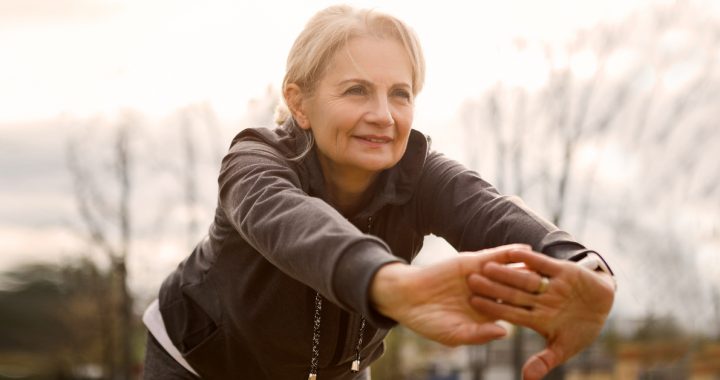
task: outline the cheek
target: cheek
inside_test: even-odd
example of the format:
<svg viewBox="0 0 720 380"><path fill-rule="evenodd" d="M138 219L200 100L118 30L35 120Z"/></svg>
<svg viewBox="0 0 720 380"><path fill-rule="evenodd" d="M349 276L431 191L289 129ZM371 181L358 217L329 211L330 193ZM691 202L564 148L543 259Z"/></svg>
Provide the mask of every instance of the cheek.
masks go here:
<svg viewBox="0 0 720 380"><path fill-rule="evenodd" d="M344 150L347 144L347 139L343 137L347 133L336 125L325 125L322 127L313 129L314 138L318 149L326 155L331 156L335 156Z"/></svg>
<svg viewBox="0 0 720 380"><path fill-rule="evenodd" d="M407 113L407 114L403 115L401 120L399 120L398 125L398 134L401 135L406 140L409 135L411 128L412 130L413 115L412 111Z"/></svg>
<svg viewBox="0 0 720 380"><path fill-rule="evenodd" d="M410 128L404 128L398 131L398 135L400 138L394 148L394 154L398 159L403 156L407 148L409 140Z"/></svg>
<svg viewBox="0 0 720 380"><path fill-rule="evenodd" d="M414 110L412 106L407 106L403 108L398 113L396 121L398 122L398 127L402 129L406 134L411 129L413 121L414 115Z"/></svg>
<svg viewBox="0 0 720 380"><path fill-rule="evenodd" d="M409 139L408 140L409 133L405 135L404 135L401 143L396 146L395 153L398 159L403 156L407 148L408 143Z"/></svg>
<svg viewBox="0 0 720 380"><path fill-rule="evenodd" d="M322 121L319 133L320 132L329 142L335 142L339 143L343 136L350 135L356 123L354 116L350 111L343 112L342 109L331 108L326 111L326 116Z"/></svg>
<svg viewBox="0 0 720 380"><path fill-rule="evenodd" d="M401 136L401 143L396 147L396 151L397 155L402 156L406 150L409 139L409 135L412 128L413 115L411 111L405 115L401 122L398 123L398 135Z"/></svg>
<svg viewBox="0 0 720 380"><path fill-rule="evenodd" d="M332 154L336 149L337 144L337 140L335 131L326 130L318 131L315 136L316 142L317 147L325 154Z"/></svg>

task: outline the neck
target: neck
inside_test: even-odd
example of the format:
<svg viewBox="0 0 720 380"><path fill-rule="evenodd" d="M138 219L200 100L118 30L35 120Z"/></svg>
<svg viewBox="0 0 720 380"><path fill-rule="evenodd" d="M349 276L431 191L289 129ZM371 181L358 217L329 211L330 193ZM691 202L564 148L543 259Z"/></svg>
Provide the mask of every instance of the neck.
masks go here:
<svg viewBox="0 0 720 380"><path fill-rule="evenodd" d="M371 194L370 190L378 174L377 172L371 172L356 170L343 170L334 165L321 162L323 173L325 180L325 188L331 204L345 216L351 216L358 212L366 203L370 198Z"/></svg>

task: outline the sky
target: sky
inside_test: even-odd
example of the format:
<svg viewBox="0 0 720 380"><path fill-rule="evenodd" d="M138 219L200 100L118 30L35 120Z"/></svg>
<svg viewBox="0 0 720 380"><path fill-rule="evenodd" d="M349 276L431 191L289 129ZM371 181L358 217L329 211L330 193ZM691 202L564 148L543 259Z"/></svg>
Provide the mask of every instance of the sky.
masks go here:
<svg viewBox="0 0 720 380"><path fill-rule="evenodd" d="M0 169L5 180L0 185L0 251L19 253L2 257L0 268L36 258L33 253L54 250L58 255L42 258L57 263L81 249L78 235L68 232L76 206L67 195L72 189L60 158L64 153L63 136L69 120L117 117L122 110L131 109L158 120L189 104L208 103L225 123L237 123L245 117L248 102L265 94L269 87L280 88L287 51L309 17L334 1L292 1L84 0L0 0ZM661 0L556 0L456 1L428 2L408 1L350 1L352 5L375 8L394 14L414 28L422 43L427 63L426 84L416 104L415 127L433 136L436 146L448 148L450 157L462 155L453 148L461 137L458 131L445 128L456 117L461 104L495 82L502 81L533 89L548 72L536 55L519 53L513 47L524 41L544 41L560 46L572 38L577 30L619 19L649 4L665 3ZM169 241L157 250L161 267L170 268L186 253ZM700 253L708 277L720 273L720 264L713 246ZM608 158L607 176L622 174L622 156ZM136 282L142 282L157 270L136 265ZM593 63L581 61L570 63L577 75L592 69ZM447 251L448 247L438 243L431 247ZM631 307L634 297L626 297L623 302ZM624 181L619 177L606 180Z"/></svg>
<svg viewBox="0 0 720 380"><path fill-rule="evenodd" d="M192 102L209 101L223 118L238 118L247 100L262 93L268 85L279 87L288 50L307 19L315 12L335 2L327 1L211 1L203 2L180 0L3 0L0 4L0 49L4 57L0 64L0 123L55 117L60 114L83 116L112 112L120 108L131 107L147 113L162 114ZM650 1L626 0L577 2L568 0L530 1L511 0L500 2L481 1L443 2L440 8L436 2L399 1L358 1L351 4L387 11L403 19L416 30L424 47L428 68L426 89L418 101L433 105L432 112L419 113L417 118L441 121L452 116L461 101L491 82L523 73L525 83L533 82L532 71L524 61L522 71L517 64L508 66L508 49L517 38L532 38L561 43L577 29L619 17Z"/></svg>

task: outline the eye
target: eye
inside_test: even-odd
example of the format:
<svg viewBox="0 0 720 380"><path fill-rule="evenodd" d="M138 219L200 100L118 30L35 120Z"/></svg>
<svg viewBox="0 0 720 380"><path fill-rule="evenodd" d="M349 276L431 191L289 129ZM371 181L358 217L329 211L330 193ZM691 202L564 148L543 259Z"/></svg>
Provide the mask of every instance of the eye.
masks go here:
<svg viewBox="0 0 720 380"><path fill-rule="evenodd" d="M346 90L343 95L365 95L367 92L364 86L360 85L354 85Z"/></svg>
<svg viewBox="0 0 720 380"><path fill-rule="evenodd" d="M394 96L402 98L409 101L410 99L411 101L411 95L407 90L401 89L397 89L391 94Z"/></svg>

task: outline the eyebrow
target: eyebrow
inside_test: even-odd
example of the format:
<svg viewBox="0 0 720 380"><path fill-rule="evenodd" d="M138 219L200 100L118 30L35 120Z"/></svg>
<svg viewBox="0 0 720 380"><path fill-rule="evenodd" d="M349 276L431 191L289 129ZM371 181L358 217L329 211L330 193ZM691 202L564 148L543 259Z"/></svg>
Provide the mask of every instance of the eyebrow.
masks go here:
<svg viewBox="0 0 720 380"><path fill-rule="evenodd" d="M336 85L341 86L350 83L357 83L372 87L373 83L367 80L360 78L350 78L341 81ZM398 83L394 83L391 87L403 87L409 89L413 88L410 84L402 82Z"/></svg>

